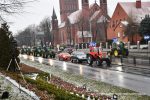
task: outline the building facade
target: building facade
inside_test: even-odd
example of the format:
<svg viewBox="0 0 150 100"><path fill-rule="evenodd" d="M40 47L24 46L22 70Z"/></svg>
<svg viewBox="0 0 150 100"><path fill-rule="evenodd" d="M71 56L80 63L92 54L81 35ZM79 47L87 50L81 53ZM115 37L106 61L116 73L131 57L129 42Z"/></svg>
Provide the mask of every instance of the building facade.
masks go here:
<svg viewBox="0 0 150 100"><path fill-rule="evenodd" d="M68 16L72 13L78 10L79 10L78 0L59 0L60 8L60 12L61 22L63 22L67 20L67 16Z"/></svg>
<svg viewBox="0 0 150 100"><path fill-rule="evenodd" d="M54 38L55 41L54 45L58 44L61 45L63 44L68 45L75 45L81 43L88 43L92 41L98 42L102 41L106 41L106 29L107 27L105 23L110 19L107 13L107 0L100 0L100 4L98 4L97 5L96 0L93 4L89 5L89 0L81 0L82 7L80 8L83 8L79 10L78 0L60 0L60 7L61 23L58 27L58 29L56 29L57 25L54 29L54 27L57 23L55 17L52 17L52 30L54 34L57 34L57 38L55 35ZM55 16L54 12L53 11L53 16ZM70 8L72 9L67 9ZM57 30L59 31L56 31Z"/></svg>
<svg viewBox="0 0 150 100"><path fill-rule="evenodd" d="M150 13L150 8L149 10L150 4L150 2L141 2L141 0L136 0L136 2L120 2L118 3L116 8L111 19L107 29L107 34L108 40L112 40L112 39L116 38L121 41L125 42L132 41L133 38L133 42L136 42L141 40L141 38L138 34L134 34L133 37L129 37L133 35L129 34L128 37L125 32L125 28L126 28L129 23L130 25L130 20L132 20L135 24L139 25L141 21L141 20L145 18L145 14L146 15ZM135 30L134 27L133 25L133 30Z"/></svg>

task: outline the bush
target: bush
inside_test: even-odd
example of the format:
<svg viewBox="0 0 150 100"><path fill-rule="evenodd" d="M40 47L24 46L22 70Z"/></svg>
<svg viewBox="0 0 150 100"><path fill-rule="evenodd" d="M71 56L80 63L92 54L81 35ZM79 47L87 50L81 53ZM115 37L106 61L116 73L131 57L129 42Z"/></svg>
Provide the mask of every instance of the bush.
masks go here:
<svg viewBox="0 0 150 100"><path fill-rule="evenodd" d="M37 88L42 91L46 90L49 94L54 94L55 96L55 100L84 100L84 99L75 95L71 94L63 89L61 89L57 88L57 86L50 84L40 79L36 80L31 80L33 79L26 78L27 82L29 82L29 83L37 85Z"/></svg>

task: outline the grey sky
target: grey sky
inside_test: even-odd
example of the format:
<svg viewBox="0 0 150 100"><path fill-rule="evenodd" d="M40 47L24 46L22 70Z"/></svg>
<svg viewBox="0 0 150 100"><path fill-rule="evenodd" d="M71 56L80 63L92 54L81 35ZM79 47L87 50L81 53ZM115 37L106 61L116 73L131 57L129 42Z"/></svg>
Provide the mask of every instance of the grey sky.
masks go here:
<svg viewBox="0 0 150 100"><path fill-rule="evenodd" d="M38 0L38 2L35 2L27 5L27 6L24 10L25 12L21 14L10 16L8 18L9 22L14 22L10 24L10 30L15 34L18 32L16 31L22 30L29 25L33 24L38 25L41 20L46 17L51 17L53 9L54 6L56 13L58 17L58 20L60 20L59 7L59 0ZM137 0L108 0L108 11L110 16L112 16L112 14L118 2L134 2ZM96 1L94 0L89 0L90 4L94 3ZM141 0L144 1L150 1L150 0ZM99 5L99 0L97 0L97 1ZM82 0L79 0L79 4L81 1Z"/></svg>

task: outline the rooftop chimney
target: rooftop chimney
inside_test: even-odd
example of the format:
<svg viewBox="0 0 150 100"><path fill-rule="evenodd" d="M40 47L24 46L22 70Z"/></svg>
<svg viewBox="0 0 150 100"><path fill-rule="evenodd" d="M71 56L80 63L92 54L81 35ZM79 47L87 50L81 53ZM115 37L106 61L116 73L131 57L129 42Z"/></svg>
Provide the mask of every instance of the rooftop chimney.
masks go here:
<svg viewBox="0 0 150 100"><path fill-rule="evenodd" d="M141 0L136 0L136 8L141 8Z"/></svg>

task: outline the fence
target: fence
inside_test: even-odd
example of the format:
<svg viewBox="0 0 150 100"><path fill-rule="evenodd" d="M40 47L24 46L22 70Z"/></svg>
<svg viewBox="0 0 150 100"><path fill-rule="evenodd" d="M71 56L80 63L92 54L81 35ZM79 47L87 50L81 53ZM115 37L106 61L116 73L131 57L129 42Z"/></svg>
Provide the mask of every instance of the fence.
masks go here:
<svg viewBox="0 0 150 100"><path fill-rule="evenodd" d="M126 66L135 67L146 68L150 69L150 57L138 57L132 56L134 57L122 58L123 57L116 58L112 58L112 63L117 62L114 64L120 64L118 65Z"/></svg>

